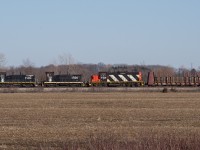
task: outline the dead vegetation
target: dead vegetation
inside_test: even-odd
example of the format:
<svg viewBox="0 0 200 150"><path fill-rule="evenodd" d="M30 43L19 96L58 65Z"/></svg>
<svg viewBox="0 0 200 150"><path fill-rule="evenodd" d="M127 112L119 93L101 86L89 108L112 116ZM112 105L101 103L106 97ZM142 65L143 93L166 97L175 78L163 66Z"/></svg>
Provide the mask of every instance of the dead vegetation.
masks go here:
<svg viewBox="0 0 200 150"><path fill-rule="evenodd" d="M200 146L200 103L199 99L200 93L130 93L125 93L33 93L29 94L25 93L9 93L0 94L0 149L87 149L174 149L198 149Z"/></svg>

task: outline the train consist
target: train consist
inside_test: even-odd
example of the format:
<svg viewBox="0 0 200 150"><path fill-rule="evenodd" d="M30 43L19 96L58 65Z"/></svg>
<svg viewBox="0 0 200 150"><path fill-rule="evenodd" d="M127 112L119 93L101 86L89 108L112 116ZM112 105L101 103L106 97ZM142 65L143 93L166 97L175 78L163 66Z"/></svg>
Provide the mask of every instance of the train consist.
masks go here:
<svg viewBox="0 0 200 150"><path fill-rule="evenodd" d="M91 77L90 81L84 82L82 80L82 75L78 74L70 75L72 74L59 74L55 75L54 72L46 72L46 80L39 83L37 81L35 75L21 75L23 74L15 75L8 75L4 72L0 72L0 87L33 87L37 86L50 87L58 87L62 86L69 87L85 87L93 86L91 87L98 86L113 87L117 86L124 87L130 87L151 86L200 86L200 74L195 73L182 75L164 76L157 75L153 72L149 72L145 83L144 81L142 72L127 72L123 71L125 72L100 72L96 74L91 75Z"/></svg>

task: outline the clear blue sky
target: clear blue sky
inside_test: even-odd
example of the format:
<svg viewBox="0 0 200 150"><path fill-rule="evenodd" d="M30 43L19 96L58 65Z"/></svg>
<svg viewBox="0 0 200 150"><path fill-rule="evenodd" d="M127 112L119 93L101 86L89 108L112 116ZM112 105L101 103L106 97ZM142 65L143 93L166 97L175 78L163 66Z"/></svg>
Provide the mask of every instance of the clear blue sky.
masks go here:
<svg viewBox="0 0 200 150"><path fill-rule="evenodd" d="M64 54L71 54L77 62L88 63L94 63L103 62L107 64L155 64L168 65L176 67L184 66L189 68L192 64L195 68L200 66L200 0L167 0L163 1L159 0L84 0L0 0L0 52L5 54L7 61L7 66L13 66L21 65L23 61L28 58L37 66L47 65L56 61L58 56Z"/></svg>

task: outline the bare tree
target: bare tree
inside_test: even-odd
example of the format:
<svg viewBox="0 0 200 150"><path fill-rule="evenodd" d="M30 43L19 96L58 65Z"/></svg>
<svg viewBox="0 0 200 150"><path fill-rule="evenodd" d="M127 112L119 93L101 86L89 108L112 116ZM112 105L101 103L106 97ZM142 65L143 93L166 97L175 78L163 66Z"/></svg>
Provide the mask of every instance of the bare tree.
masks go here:
<svg viewBox="0 0 200 150"><path fill-rule="evenodd" d="M1 68L5 67L6 59L4 54L2 53L0 53L0 68Z"/></svg>
<svg viewBox="0 0 200 150"><path fill-rule="evenodd" d="M28 67L33 67L34 65L34 63L28 58L24 60L23 61L23 65L21 66Z"/></svg>
<svg viewBox="0 0 200 150"><path fill-rule="evenodd" d="M20 70L26 74L32 74L34 69L34 63L28 58L24 60L23 59L23 63Z"/></svg>
<svg viewBox="0 0 200 150"><path fill-rule="evenodd" d="M63 54L58 56L58 59L60 66L59 72L70 74L72 73L76 73L78 71L78 67L76 66L78 66L75 62L75 60L71 54L69 54L63 53Z"/></svg>
<svg viewBox="0 0 200 150"><path fill-rule="evenodd" d="M181 76L185 76L189 71L190 73L189 68L188 70L185 66L181 66L178 70L178 75Z"/></svg>
<svg viewBox="0 0 200 150"><path fill-rule="evenodd" d="M198 71L200 71L200 65L198 68Z"/></svg>
<svg viewBox="0 0 200 150"><path fill-rule="evenodd" d="M167 76L173 76L175 73L175 69L173 67L167 66L161 66L157 65L159 66L155 66L153 70L155 72L153 73L157 73L155 74L160 77Z"/></svg>
<svg viewBox="0 0 200 150"><path fill-rule="evenodd" d="M69 54L63 53L63 54L58 56L59 62L59 64L64 65L76 64L75 63L75 59L71 56L73 55Z"/></svg>

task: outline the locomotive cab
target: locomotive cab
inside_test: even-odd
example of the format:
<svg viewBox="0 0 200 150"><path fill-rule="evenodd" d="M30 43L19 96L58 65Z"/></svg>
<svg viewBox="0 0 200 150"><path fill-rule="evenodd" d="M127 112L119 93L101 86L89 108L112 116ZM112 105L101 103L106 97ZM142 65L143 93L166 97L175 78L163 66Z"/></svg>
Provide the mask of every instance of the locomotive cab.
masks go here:
<svg viewBox="0 0 200 150"><path fill-rule="evenodd" d="M54 72L46 72L46 81L51 82L53 81Z"/></svg>
<svg viewBox="0 0 200 150"><path fill-rule="evenodd" d="M0 72L0 82L3 82L1 83L5 82L6 72Z"/></svg>

